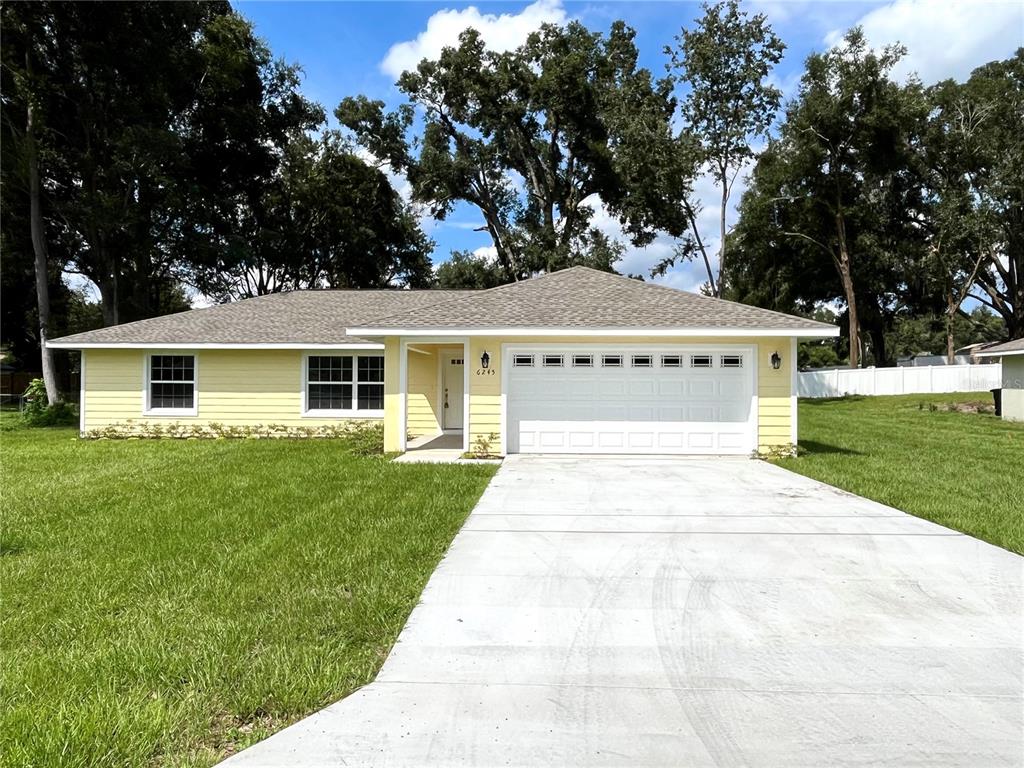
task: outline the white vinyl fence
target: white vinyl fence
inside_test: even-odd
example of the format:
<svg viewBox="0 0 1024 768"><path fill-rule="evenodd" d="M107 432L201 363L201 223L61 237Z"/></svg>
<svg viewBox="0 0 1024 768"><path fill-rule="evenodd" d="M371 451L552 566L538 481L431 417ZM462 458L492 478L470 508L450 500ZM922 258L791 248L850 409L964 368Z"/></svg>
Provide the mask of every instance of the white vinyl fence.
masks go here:
<svg viewBox="0 0 1024 768"><path fill-rule="evenodd" d="M798 372L798 396L808 398L840 397L847 394L864 395L893 395L923 393L968 392L990 390L1001 386L1001 363L990 364L925 366L886 368L840 369Z"/></svg>

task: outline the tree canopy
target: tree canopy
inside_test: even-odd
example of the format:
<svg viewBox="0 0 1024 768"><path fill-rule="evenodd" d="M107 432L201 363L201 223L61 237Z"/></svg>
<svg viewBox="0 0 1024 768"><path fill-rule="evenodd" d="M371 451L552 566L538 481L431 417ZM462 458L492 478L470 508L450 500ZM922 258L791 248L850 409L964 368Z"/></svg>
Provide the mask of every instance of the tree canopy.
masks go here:
<svg viewBox="0 0 1024 768"><path fill-rule="evenodd" d="M359 97L345 99L335 112L340 122L349 128L363 146L409 178L415 201L426 205L434 216L443 220L460 200L478 209L496 252L497 262L507 281L579 263L607 269L617 247L593 227L592 218L598 201L619 218L635 244L650 242L661 219L665 188L688 182L674 157L670 125L673 106L666 83L655 83L649 71L638 67L633 30L617 21L605 37L574 21L563 27L545 25L517 49L501 53L488 49L475 29L461 33L458 47L446 48L436 60L425 60L399 79L398 86L409 101L390 113L381 102Z"/></svg>

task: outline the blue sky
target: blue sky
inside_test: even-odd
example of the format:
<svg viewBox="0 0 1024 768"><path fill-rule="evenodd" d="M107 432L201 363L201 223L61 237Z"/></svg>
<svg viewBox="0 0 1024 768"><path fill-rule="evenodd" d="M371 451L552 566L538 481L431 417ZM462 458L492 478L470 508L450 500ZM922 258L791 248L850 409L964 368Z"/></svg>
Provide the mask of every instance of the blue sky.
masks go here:
<svg viewBox="0 0 1024 768"><path fill-rule="evenodd" d="M362 94L396 106L402 99L394 84L398 72L453 41L461 29L474 25L494 47L512 47L541 22L578 19L593 30L606 31L613 20L623 19L636 30L642 64L660 76L665 60L661 50L683 26L690 26L702 11L698 2L573 2L538 0L534 3L368 2L236 2L234 6L250 20L276 56L301 65L305 72L303 91L331 112L344 96ZM992 59L1005 58L1024 43L1024 2L982 1L896 0L892 2L820 2L763 0L746 4L747 11L765 13L789 49L775 76L786 94L794 93L806 55L832 45L850 25L862 24L873 46L901 40L910 50L897 74L917 72L925 83L949 77L963 79L973 68ZM486 249L490 244L487 234L472 231L482 221L472 208L463 205L443 224L424 219L424 227L436 243L434 263L444 261L453 249ZM644 249L629 248L619 270L644 273L671 249L671 240L660 238ZM677 287L693 290L705 279L698 264L683 264L661 280ZM701 227L715 233L718 213L709 184L699 183L696 188L707 196ZM596 222L611 235L619 234L614 222L599 213ZM737 202L743 187L739 184L733 199ZM717 235L708 238L717 249Z"/></svg>

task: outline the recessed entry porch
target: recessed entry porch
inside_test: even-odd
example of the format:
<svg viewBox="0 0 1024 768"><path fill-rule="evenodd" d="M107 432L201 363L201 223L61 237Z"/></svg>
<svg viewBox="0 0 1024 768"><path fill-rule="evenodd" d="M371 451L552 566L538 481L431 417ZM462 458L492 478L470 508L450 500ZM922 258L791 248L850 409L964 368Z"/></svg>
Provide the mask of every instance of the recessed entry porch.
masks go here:
<svg viewBox="0 0 1024 768"><path fill-rule="evenodd" d="M455 454L456 458L468 449L466 426L468 419L468 387L465 364L467 351L464 344L449 341L427 342L401 342L400 359L399 391L403 396L400 451L412 453L442 451Z"/></svg>

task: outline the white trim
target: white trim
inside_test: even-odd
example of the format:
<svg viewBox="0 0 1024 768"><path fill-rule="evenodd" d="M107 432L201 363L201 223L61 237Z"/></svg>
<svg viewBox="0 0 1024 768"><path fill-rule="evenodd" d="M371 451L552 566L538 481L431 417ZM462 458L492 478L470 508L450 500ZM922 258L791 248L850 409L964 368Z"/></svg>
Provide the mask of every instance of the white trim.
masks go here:
<svg viewBox="0 0 1024 768"><path fill-rule="evenodd" d="M508 456L508 420L507 416L508 404L509 369L512 356L510 344L503 343L500 345L501 371L500 417L500 451L502 456Z"/></svg>
<svg viewBox="0 0 1024 768"><path fill-rule="evenodd" d="M259 350L275 349L290 350L323 349L328 350L384 350L384 343L327 344L307 343L150 343L124 342L68 342L54 341L46 343L47 348L76 350L85 349L138 349L161 350L244 350L248 349Z"/></svg>
<svg viewBox="0 0 1024 768"><path fill-rule="evenodd" d="M369 409L361 410L357 408L358 398L358 357L383 357L383 355L354 352L350 355L342 354L334 354L324 355L318 350L304 352L301 358L301 381L300 418L355 419L380 419L384 417L384 409ZM323 409L309 410L308 405L308 360L309 356L333 356L342 357L349 356L353 358L352 401L354 406L350 409ZM386 376L386 359L384 363Z"/></svg>
<svg viewBox="0 0 1024 768"><path fill-rule="evenodd" d="M355 336L386 336L399 335L413 337L427 336L431 337L446 333L465 337L490 336L502 336L525 337L534 336L599 337L665 337L682 338L698 336L711 337L797 337L822 338L839 336L841 330L835 326L815 329L672 328L593 329L542 327L526 328L509 327L483 328L436 328L413 329L391 328L346 328L346 333Z"/></svg>
<svg viewBox="0 0 1024 768"><path fill-rule="evenodd" d="M398 438L398 450L403 453L407 451L407 438L408 434L407 419L408 366L407 361L409 343L403 339L399 339L399 367L398 400L399 415L398 424L399 433Z"/></svg>
<svg viewBox="0 0 1024 768"><path fill-rule="evenodd" d="M798 398L797 394L798 390L798 344L796 338L792 338L790 346L791 367L791 394L790 398L791 420L791 442L794 447L798 445Z"/></svg>
<svg viewBox="0 0 1024 768"><path fill-rule="evenodd" d="M756 455L760 450L759 427L760 422L759 403L759 390L760 386L759 373L760 359L759 361L760 348L758 344L746 347L750 352L753 361L752 370L751 422L752 440L752 450Z"/></svg>
<svg viewBox="0 0 1024 768"><path fill-rule="evenodd" d="M464 371L463 412L463 452L468 453L470 449L470 379L469 373L470 369L468 362L470 359L470 343L468 339L463 339L463 367Z"/></svg>
<svg viewBox="0 0 1024 768"><path fill-rule="evenodd" d="M995 352L983 351L975 354L976 357L1000 357L1011 356L1024 355L1024 349L1019 350L1014 350L1002 352Z"/></svg>
<svg viewBox="0 0 1024 768"><path fill-rule="evenodd" d="M143 366L144 386L142 394L142 412L143 416L166 417L194 417L198 416L199 386L199 353L195 351L177 350L170 351L155 350L143 355ZM193 356L193 378L191 382L173 382L177 383L191 383L193 387L193 408L152 408L150 403L151 389L151 357L164 355L181 356Z"/></svg>
<svg viewBox="0 0 1024 768"><path fill-rule="evenodd" d="M80 419L79 417L80 436L84 436L86 430L85 426L86 422L86 353L83 349L80 354L80 396L79 405Z"/></svg>

